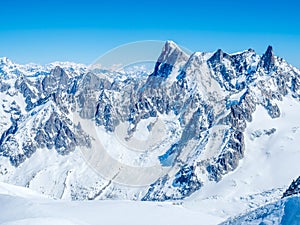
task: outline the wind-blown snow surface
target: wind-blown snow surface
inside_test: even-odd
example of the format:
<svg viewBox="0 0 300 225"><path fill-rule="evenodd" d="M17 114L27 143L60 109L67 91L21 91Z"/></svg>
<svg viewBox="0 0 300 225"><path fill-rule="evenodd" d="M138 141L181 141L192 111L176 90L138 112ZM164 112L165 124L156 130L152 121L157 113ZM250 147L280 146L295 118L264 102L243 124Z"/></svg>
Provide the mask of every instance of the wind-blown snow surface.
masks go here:
<svg viewBox="0 0 300 225"><path fill-rule="evenodd" d="M175 205L171 203L144 202L134 201L83 201L77 202L73 201L53 200L39 195L28 189L2 183L0 183L0 224L3 225L57 225L97 225L101 224L118 225L123 224L138 225L142 224L149 225L158 224L156 225L197 224L216 224L222 221L221 219L201 212L195 212L185 208L181 205Z"/></svg>
<svg viewBox="0 0 300 225"><path fill-rule="evenodd" d="M84 201L76 202L72 201L54 200L36 193L29 189L7 184L0 182L0 203L1 207L0 220L1 225L66 225L93 225L104 224L117 225L121 224L140 225L141 223L147 225L164 225L189 224L187 225L199 224L212 225L221 223L223 225L237 225L260 224L267 225L269 224L300 225L300 196L293 196L265 205L247 213L229 219L224 222L223 218L211 214L199 209L195 211L178 202L165 202L161 203L155 202L125 201ZM218 208L217 203L214 207Z"/></svg>

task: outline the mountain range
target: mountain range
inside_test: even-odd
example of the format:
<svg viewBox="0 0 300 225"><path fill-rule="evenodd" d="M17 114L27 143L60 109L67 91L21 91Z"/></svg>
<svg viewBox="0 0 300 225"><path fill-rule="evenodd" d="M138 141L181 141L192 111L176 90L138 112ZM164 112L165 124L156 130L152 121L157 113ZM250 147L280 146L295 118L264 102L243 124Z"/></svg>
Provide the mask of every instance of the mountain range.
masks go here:
<svg viewBox="0 0 300 225"><path fill-rule="evenodd" d="M189 198L188 203L192 205L201 200L212 202L217 199L229 200L219 192L231 190L243 189L236 193L247 211L254 205L259 207L266 203L280 199L292 180L299 176L299 149L300 121L298 115L300 108L300 71L281 58L275 55L270 45L262 56L251 49L229 55L220 49L213 53L196 52L189 55L172 41L167 41L151 72L138 70L130 72L96 69L82 64L56 62L44 66L32 64L19 65L4 57L0 61L0 181L29 188L43 194L59 199L85 200L98 199L123 199L153 201L171 201ZM235 215L228 211L226 217Z"/></svg>

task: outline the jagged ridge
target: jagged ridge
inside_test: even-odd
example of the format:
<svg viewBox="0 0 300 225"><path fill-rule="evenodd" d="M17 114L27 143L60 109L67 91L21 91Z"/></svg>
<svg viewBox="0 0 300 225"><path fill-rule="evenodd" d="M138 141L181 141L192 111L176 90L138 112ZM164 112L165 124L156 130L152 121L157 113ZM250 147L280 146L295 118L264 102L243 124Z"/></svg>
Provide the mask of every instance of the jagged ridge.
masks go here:
<svg viewBox="0 0 300 225"><path fill-rule="evenodd" d="M43 68L35 67L34 73L28 73L6 59L1 60L0 90L1 95L19 99L17 103L7 101L2 107L5 123L1 124L0 152L3 157L9 158L12 165L18 167L32 156L40 148L54 149L66 158L79 146L90 147L90 139L78 124L74 124L70 115L78 109L81 118L93 120L97 126L103 127L108 132L113 133L120 124L128 123L127 138L129 139L137 132L139 123L152 118L164 118L166 124L174 123L172 138L166 140L165 146L170 146L156 159L164 166L170 167L169 172L148 187L134 190L135 193L142 193L140 199L149 200L183 199L202 187L206 178L217 182L227 173L236 169L245 152L244 133L247 123L252 122L252 115L258 105L263 106L272 119L280 116L280 110L276 102L289 95L299 100L299 71L274 55L272 47L269 46L262 58L251 49L238 54L228 54L218 49L214 54L206 53L197 53L187 56L175 43L167 41L151 75L147 77L142 76L138 79L129 76L126 80L115 78L113 82L98 75L96 71L89 71L83 66L72 71L74 65L64 68L59 67ZM80 194L74 186L86 185L89 193L91 187L99 189L99 185L91 184L78 184L74 181L69 184L73 191L76 199L87 198L88 193ZM103 193L103 198L112 195L116 189L126 192L131 192L112 182ZM27 177L29 181L35 178Z"/></svg>

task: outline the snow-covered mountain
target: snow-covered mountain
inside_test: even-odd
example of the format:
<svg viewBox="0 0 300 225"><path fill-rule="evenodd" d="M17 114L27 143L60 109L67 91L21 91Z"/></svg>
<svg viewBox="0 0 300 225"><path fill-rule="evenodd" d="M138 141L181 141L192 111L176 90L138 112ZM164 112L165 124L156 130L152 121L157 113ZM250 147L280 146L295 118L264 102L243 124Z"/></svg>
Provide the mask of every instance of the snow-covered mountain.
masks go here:
<svg viewBox="0 0 300 225"><path fill-rule="evenodd" d="M235 224L244 225L268 224L296 225L300 224L299 214L300 216L300 199L299 195L294 197L290 197L286 199L276 201L276 202L268 204L255 210L228 220L219 225L237 225Z"/></svg>
<svg viewBox="0 0 300 225"><path fill-rule="evenodd" d="M228 219L219 225L227 225L231 224L233 225L238 224L242 225L243 224L274 224L281 224L296 225L300 224L300 197L298 196L299 192L299 178L295 181L293 181L289 188L286 190L281 199L268 204L266 204L253 210Z"/></svg>
<svg viewBox="0 0 300 225"><path fill-rule="evenodd" d="M291 180L299 176L299 163L300 152L297 147L299 143L298 111L300 110L300 71L281 58L274 55L272 47L268 47L266 52L261 56L251 49L230 55L218 49L215 53L204 53L198 52L188 55L173 42L167 41L151 73L102 70L72 63L53 63L45 66L33 65L18 65L5 58L0 58L0 181L27 187L39 192L60 199L108 199L181 200L193 194L192 199L210 199L218 194L208 191L224 187L227 191L240 188L239 197L243 198L274 190L273 200L279 199ZM271 197L262 195L255 207L261 206L264 200ZM233 216L229 211L224 217Z"/></svg>

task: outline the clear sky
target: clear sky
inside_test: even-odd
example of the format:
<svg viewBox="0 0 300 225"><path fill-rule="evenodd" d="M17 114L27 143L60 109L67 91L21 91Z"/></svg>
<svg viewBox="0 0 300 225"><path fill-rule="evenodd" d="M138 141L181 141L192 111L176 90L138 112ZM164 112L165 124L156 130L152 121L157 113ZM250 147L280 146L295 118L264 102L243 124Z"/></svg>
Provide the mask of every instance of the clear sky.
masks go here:
<svg viewBox="0 0 300 225"><path fill-rule="evenodd" d="M0 4L0 56L6 56L18 63L34 62L43 64L55 61L71 61L89 64L107 51L119 45L134 41L149 40L171 40L193 51L214 51L220 48L230 53L250 48L254 49L260 54L264 52L268 45L273 45L275 53L300 69L300 1L292 0L279 1L275 0L253 0L249 1L239 0L198 0L164 1L148 0L132 1L108 0L104 1L88 0L64 0L40 1L2 0Z"/></svg>

